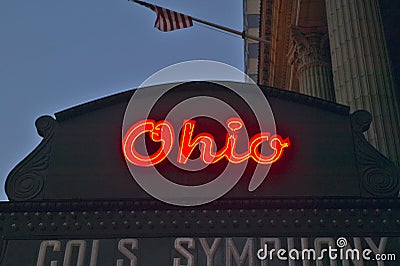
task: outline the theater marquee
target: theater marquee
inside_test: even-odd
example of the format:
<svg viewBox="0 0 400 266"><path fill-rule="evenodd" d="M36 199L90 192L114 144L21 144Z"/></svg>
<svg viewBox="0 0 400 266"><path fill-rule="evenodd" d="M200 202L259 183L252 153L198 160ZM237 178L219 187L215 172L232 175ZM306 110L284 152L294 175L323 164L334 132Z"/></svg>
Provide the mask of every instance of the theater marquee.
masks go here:
<svg viewBox="0 0 400 266"><path fill-rule="evenodd" d="M273 263L287 264L296 262L307 263L336 261L340 263L369 263L373 262L396 263L396 244L399 238L377 238L359 237L349 238L349 242L344 238L340 238L347 244L341 247L337 239L328 237L302 238L291 237L281 238L271 237L249 238L238 237L234 238L208 238L178 237L176 238L132 238L110 239L85 239L29 241L28 246L34 247L29 251L38 251L34 253L21 248L17 241L9 246L15 245L14 254L23 253L27 263L36 261L36 265L49 265L53 263L68 265L191 265L269 265Z"/></svg>
<svg viewBox="0 0 400 266"><path fill-rule="evenodd" d="M84 104L37 120L36 127L43 141L10 172L5 187L10 201L0 204L1 256L0 265L169 265L173 266L192 265L399 265L396 261L400 244L399 169L370 145L363 137L371 122L371 114L361 110L350 114L348 107L288 91L265 87L254 96L249 84L229 82L190 82L170 85L150 108L147 103L163 85L125 92ZM253 108L249 101L257 102L266 100L265 108ZM200 98L208 103L198 104ZM182 111L188 106L193 107L188 111Z"/></svg>

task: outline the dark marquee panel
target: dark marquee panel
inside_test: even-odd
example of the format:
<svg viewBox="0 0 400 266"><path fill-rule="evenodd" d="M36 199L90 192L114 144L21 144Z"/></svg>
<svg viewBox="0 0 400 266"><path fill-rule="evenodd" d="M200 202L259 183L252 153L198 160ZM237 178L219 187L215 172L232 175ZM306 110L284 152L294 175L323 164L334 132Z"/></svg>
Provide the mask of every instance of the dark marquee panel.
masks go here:
<svg viewBox="0 0 400 266"><path fill-rule="evenodd" d="M38 133L44 138L38 147L11 171L6 182L6 191L11 202L0 203L1 256L0 265L203 265L353 265L398 265L394 259L400 247L399 169L366 142L363 135L371 122L371 116L365 110L349 114L348 107L295 93L266 87L262 89L271 106L279 134L290 139L291 144L280 160L273 164L267 177L255 191L249 192L248 187L254 162L249 164L237 185L220 199L200 206L184 207L169 205L153 198L136 184L129 172L121 150L121 133L122 119L128 102L134 91L122 93L82 105L56 114L55 119L49 116L40 117L36 123ZM192 82L171 93L165 101L171 105L182 99L200 94L231 100L230 105L246 110L240 101L223 89L206 82ZM335 248L337 257L329 261L328 252L321 261L299 257L297 261L279 259L305 250L319 252ZM366 259L344 258L346 251L369 255L375 259L375 254L384 255L385 263ZM164 163L160 169L166 169L175 176L185 176L189 181L197 176L180 172ZM153 114L155 120L161 119L168 110L168 104L162 104ZM253 131L251 115L244 114L244 121ZM270 255L267 251L275 250L267 260L260 259L260 255ZM206 170L212 175L220 166ZM348 242L342 248L340 241Z"/></svg>
<svg viewBox="0 0 400 266"><path fill-rule="evenodd" d="M1 228L3 233L2 250L2 265L50 265L51 261L58 261L59 265L67 259L71 260L72 265L118 265L117 260L122 260L127 266L132 258L138 263L132 265L175 265L173 260L180 260L181 265L289 265L279 264L275 253L273 264L263 264L257 257L257 252L266 243L270 249L296 249L301 250L305 248L320 250L330 245L335 246L337 239L343 236L348 242L348 248L363 250L368 248L377 253L398 255L400 223L399 199L348 199L344 200L330 199L319 200L313 199L296 200L292 199L271 199L254 201L232 200L194 208L175 208L152 201L145 202L121 201L82 201L10 203L2 206ZM364 261L365 265L379 265L374 261ZM215 242L215 253L207 253L211 247ZM384 265L397 265L395 261L387 261ZM214 264L207 264L208 256ZM92 260L97 260L97 264L90 264Z"/></svg>

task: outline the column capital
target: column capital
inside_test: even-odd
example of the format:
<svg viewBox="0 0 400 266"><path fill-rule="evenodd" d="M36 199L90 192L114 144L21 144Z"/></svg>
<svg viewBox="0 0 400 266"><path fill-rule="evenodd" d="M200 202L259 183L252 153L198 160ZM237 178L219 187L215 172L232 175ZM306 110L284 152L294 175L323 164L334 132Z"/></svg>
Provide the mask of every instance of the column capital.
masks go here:
<svg viewBox="0 0 400 266"><path fill-rule="evenodd" d="M295 26L291 26L291 35L293 42L291 50L289 54L291 58L291 62L295 65L298 73L299 73L306 67L312 65L322 65L326 67L331 67L330 61L329 38L328 31L327 27L312 27L308 28Z"/></svg>

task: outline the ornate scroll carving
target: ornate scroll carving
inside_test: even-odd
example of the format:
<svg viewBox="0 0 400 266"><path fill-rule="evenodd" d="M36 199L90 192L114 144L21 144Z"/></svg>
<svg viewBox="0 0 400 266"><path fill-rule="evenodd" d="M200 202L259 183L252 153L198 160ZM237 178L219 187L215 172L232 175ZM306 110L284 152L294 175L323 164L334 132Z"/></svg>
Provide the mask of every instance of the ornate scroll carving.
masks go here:
<svg viewBox="0 0 400 266"><path fill-rule="evenodd" d="M45 182L46 170L48 167L49 156L51 149L51 143L55 121L51 116L43 116L36 120L35 124L39 135L43 137L43 139L39 145L21 162L11 171L7 178L5 188L8 196L10 200L21 201L34 199L38 197L42 190Z"/></svg>
<svg viewBox="0 0 400 266"><path fill-rule="evenodd" d="M370 144L366 140L363 134L369 127L372 120L371 114L369 112L362 110L354 112L351 116L351 121L356 154L358 164L358 168L361 175L361 188L364 196L393 197L398 195L400 187L399 181L400 175L400 170L391 161L381 154Z"/></svg>

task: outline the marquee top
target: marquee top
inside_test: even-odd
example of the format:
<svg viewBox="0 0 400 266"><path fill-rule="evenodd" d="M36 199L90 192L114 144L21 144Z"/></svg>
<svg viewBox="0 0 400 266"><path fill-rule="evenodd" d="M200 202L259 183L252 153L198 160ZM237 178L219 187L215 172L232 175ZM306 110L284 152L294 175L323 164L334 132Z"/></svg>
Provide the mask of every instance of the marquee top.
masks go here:
<svg viewBox="0 0 400 266"><path fill-rule="evenodd" d="M263 87L262 92L268 100L275 119L276 133L285 138L290 139L290 147L285 149L281 157L272 164L268 174L254 191L248 190L254 170L257 166L256 160L249 159L242 175L235 177L239 180L220 200L236 199L257 200L268 198L340 197L349 198L372 197L396 197L399 191L399 170L386 158L377 151L364 139L363 132L369 128L371 117L367 111L357 111L350 115L348 107L301 94L267 87ZM123 129L123 120L129 101L136 91L131 90L84 104L55 114L56 119L49 116L40 117L36 122L38 133L44 138L37 147L11 171L6 181L6 193L11 201L38 201L84 199L91 200L106 199L110 200L131 199L138 201L158 201L140 186L132 176L122 151ZM192 97L204 96L213 98L226 102L238 112L250 137L262 132L256 125L251 109L242 99L222 86L207 82L192 82L182 84L162 97L148 116L140 119L152 119L156 122L166 118L172 107ZM216 178L232 160L225 159L209 165L203 170L196 171L180 169L168 160L163 161L157 165L157 171L164 173L169 181L189 186L195 186L209 182ZM212 135L218 148L226 142L227 133L222 126L199 114L192 137L204 132ZM176 146L170 148L177 151L182 131L180 131L183 121L179 125L173 124ZM202 155L201 151L192 148L190 155L192 159ZM253 149L256 154L266 155L275 148L272 145L268 151ZM143 138L149 143L149 132L143 132ZM149 145L155 149L160 144L153 140ZM145 177L150 178L144 169L138 169ZM150 92L156 86L142 89ZM248 85L236 83L240 88ZM239 143L241 139L239 134L236 139Z"/></svg>

